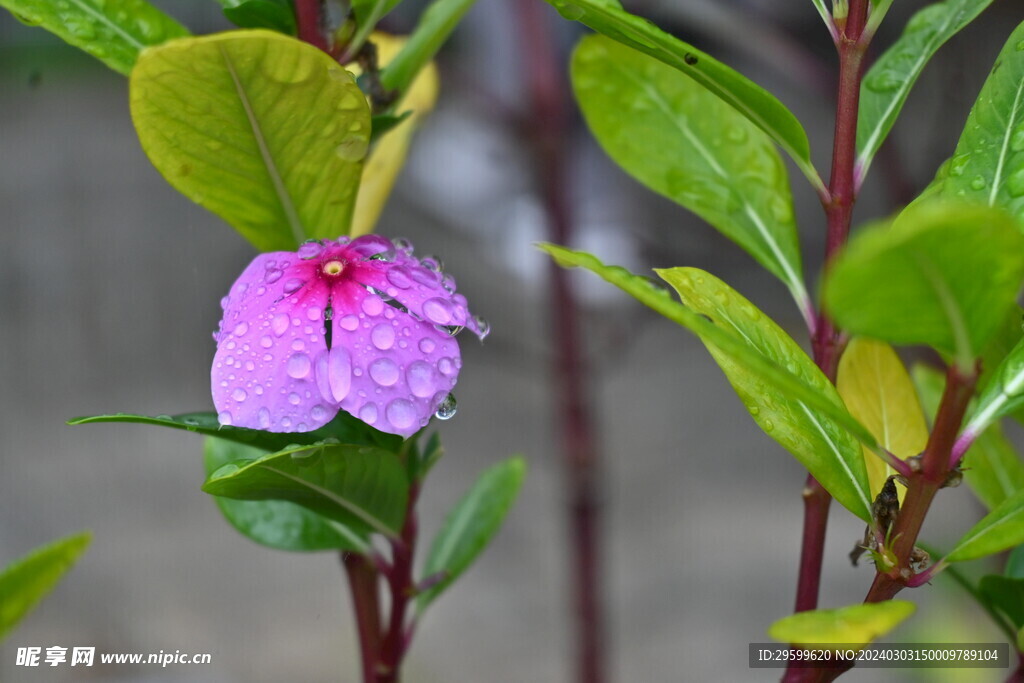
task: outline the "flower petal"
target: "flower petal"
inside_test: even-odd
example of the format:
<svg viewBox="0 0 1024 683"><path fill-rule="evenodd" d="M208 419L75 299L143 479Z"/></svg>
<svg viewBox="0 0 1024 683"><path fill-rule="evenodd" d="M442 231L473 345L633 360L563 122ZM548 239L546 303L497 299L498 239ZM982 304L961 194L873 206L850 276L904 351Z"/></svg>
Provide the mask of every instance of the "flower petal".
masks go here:
<svg viewBox="0 0 1024 683"><path fill-rule="evenodd" d="M340 399L342 409L379 430L408 437L426 425L455 385L462 362L457 342L451 336L399 309L387 304L378 296L353 283L341 296L335 291L332 347L325 362L321 360L317 366L318 385L336 397L343 391L345 395Z"/></svg>
<svg viewBox="0 0 1024 683"><path fill-rule="evenodd" d="M293 253L277 252L259 255L236 281L224 303L224 313L211 375L213 399L220 423L278 432L302 432L314 430L330 421L337 414L337 402L324 399L319 391L315 371L316 359L327 353L323 318L329 292L314 276L316 265L302 261Z"/></svg>

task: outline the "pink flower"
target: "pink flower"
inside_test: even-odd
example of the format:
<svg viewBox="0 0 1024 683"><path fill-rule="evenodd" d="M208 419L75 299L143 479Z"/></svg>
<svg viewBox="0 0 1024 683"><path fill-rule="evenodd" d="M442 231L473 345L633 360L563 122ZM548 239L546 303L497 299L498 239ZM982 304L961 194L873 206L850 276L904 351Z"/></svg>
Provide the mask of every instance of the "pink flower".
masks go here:
<svg viewBox="0 0 1024 683"><path fill-rule="evenodd" d="M485 322L470 315L465 297L456 293L453 277L443 274L436 258L416 259L408 242L369 235L353 239L304 243L297 252L261 253L245 270L222 301L224 315L214 339L218 342L212 370L212 392L220 423L278 432L306 432L324 426L342 409L379 430L408 437L426 425L431 416L450 417L455 405L450 395L462 363L454 333L466 326L483 339L489 331Z"/></svg>

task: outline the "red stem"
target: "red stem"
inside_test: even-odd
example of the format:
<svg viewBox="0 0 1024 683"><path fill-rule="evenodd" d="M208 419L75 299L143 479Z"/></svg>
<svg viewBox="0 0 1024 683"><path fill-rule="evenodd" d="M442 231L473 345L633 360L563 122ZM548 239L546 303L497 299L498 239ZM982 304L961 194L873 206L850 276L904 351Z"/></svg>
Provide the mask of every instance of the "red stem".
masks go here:
<svg viewBox="0 0 1024 683"><path fill-rule="evenodd" d="M415 595L416 589L413 573L414 556L418 529L415 507L419 492L419 483L413 483L410 488L405 521L399 541L392 542L392 569L386 577L391 593L391 610L388 629L381 646L379 661L377 668L377 683L398 683L400 679L400 665L409 645L411 634L406 627L406 615L411 598Z"/></svg>
<svg viewBox="0 0 1024 683"><path fill-rule="evenodd" d="M298 38L330 54L330 47L324 30L323 11L323 0L294 0L294 6Z"/></svg>
<svg viewBox="0 0 1024 683"><path fill-rule="evenodd" d="M342 552L341 559L347 574L351 592L358 634L363 674L363 683L376 683L375 667L378 655L380 634L380 618L377 570L369 559L359 554Z"/></svg>
<svg viewBox="0 0 1024 683"><path fill-rule="evenodd" d="M552 289L552 317L556 349L555 363L562 445L569 486L569 519L572 553L571 581L576 619L577 679L581 683L600 683L605 680L604 635L600 585L600 525L598 495L599 482L598 451L585 388L585 366L581 356L582 342L578 327L577 305L568 272L551 262L550 274ZM572 243L572 222L566 179L566 142L569 136L568 88L563 75L563 66L554 48L555 42L541 4L535 0L517 0L522 53L531 108L527 125L533 139L537 173L553 242L567 245Z"/></svg>
<svg viewBox="0 0 1024 683"><path fill-rule="evenodd" d="M822 203L827 217L825 264L826 271L848 238L856 196L855 173L856 149L856 135L863 57L867 46L861 39L868 12L868 0L849 0L849 13L837 42L839 73L833 152L828 201ZM808 475L804 490L804 520L795 612L817 609L829 509L831 496L812 475ZM822 310L813 328L811 341L815 362L831 382L835 383L839 360L845 347L845 338ZM807 680L808 673L815 670L790 668L782 678L786 683Z"/></svg>

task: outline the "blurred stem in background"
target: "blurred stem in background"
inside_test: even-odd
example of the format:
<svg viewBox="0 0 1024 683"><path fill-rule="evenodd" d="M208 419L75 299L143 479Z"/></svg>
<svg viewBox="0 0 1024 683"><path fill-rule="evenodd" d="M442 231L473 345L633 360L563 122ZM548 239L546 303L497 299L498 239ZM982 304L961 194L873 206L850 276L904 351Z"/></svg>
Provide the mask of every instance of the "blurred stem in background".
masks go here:
<svg viewBox="0 0 1024 683"><path fill-rule="evenodd" d="M601 562L599 493L600 485L599 455L585 384L586 375L577 302L570 279L571 273L550 261L551 313L555 347L554 374L558 404L556 423L561 431L562 450L568 486L568 525L570 537L570 583L572 587L577 649L576 679L582 683L601 683L606 679L601 584ZM535 173L548 224L548 239L557 244L572 245L573 229L566 165L571 127L569 86L564 75L564 60L558 55L549 9L537 0L513 0L519 26L522 72L530 106L521 124L534 150Z"/></svg>

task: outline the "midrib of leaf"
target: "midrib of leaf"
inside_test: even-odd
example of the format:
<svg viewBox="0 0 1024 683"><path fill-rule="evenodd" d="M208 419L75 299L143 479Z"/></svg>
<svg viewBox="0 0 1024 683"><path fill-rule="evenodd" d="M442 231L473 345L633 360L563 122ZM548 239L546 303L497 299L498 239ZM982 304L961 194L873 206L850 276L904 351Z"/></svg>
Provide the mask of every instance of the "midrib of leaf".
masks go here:
<svg viewBox="0 0 1024 683"><path fill-rule="evenodd" d="M322 520L335 531L338 535L342 537L355 548L359 549L360 552L365 552L369 550L369 545L361 538L356 535L344 525L332 519L321 517Z"/></svg>
<svg viewBox="0 0 1024 683"><path fill-rule="evenodd" d="M973 361L970 341L967 336L967 327L961 311L952 293L934 265L928 257L916 252L914 256L920 271L925 277L931 286L936 297L948 320L954 336L956 362L962 369L967 370Z"/></svg>
<svg viewBox="0 0 1024 683"><path fill-rule="evenodd" d="M729 184L731 179L711 153L692 132L685 122L674 116L670 106L656 89L648 83L636 78L634 74L615 64L615 68L625 77L633 81L638 87L647 92L657 105L664 115L697 150L717 175ZM781 251L777 243L758 214L746 199L741 198L743 209L786 274L786 283L794 298L804 311L804 304L809 298L803 283Z"/></svg>
<svg viewBox="0 0 1024 683"><path fill-rule="evenodd" d="M797 403L807 416L840 462L845 473L853 484L855 489L865 505L865 510L870 510L871 505L866 494L861 488L857 479L848 466L838 446L803 401L799 399L792 399ZM747 334L725 313L721 311L720 316L741 336L756 350L760 352L759 348Z"/></svg>
<svg viewBox="0 0 1024 683"><path fill-rule="evenodd" d="M1007 156L1007 152L1014 127L1020 108L1022 94L1024 94L1024 79L1021 79L1018 84L1013 104L1008 121L1006 123L1003 141L990 193L988 202L990 206L995 206L996 197L1000 186L1003 170Z"/></svg>
<svg viewBox="0 0 1024 683"><path fill-rule="evenodd" d="M876 350L873 354L873 368L876 379L876 384L882 424L882 446L891 451L892 442L890 435L889 423L887 405L885 393L882 389L884 385L879 364Z"/></svg>
<svg viewBox="0 0 1024 683"><path fill-rule="evenodd" d="M306 233L268 146L247 94L240 80L229 56L222 45L217 46L224 60L227 69L231 76L239 99L242 104L265 166L297 244L302 243L305 239Z"/></svg>
<svg viewBox="0 0 1024 683"><path fill-rule="evenodd" d="M123 37L128 42L138 49L142 49L147 46L138 40L133 36L126 32L106 15L98 11L82 0L69 0L72 4L80 8L86 13L94 17Z"/></svg>
<svg viewBox="0 0 1024 683"><path fill-rule="evenodd" d="M455 520L455 524L446 532L438 551L434 557L438 559L439 566L436 569L446 569L452 555L456 542L468 526L471 515L465 514L460 514ZM476 504L483 492L481 491L475 491L467 501L465 505L460 505L460 510L471 509Z"/></svg>
<svg viewBox="0 0 1024 683"><path fill-rule="evenodd" d="M1004 384L998 397L994 399L979 414L972 418L968 426L965 430L978 434L990 424L993 417L1010 399L1015 397L1024 387L1024 364L1007 384Z"/></svg>
<svg viewBox="0 0 1024 683"><path fill-rule="evenodd" d="M901 100L904 93L908 92L912 86L913 79L907 78L897 90L897 95L891 98L890 102L872 132L858 160L858 164L862 169L861 174L865 174L874 155L872 149L881 135L885 122ZM920 51L918 57L909 73L913 73L922 68L923 63L927 61L930 55L930 48L948 27L954 16L959 16L959 11L952 10L947 13L945 22L932 34L932 39L926 42L926 47Z"/></svg>
<svg viewBox="0 0 1024 683"><path fill-rule="evenodd" d="M807 407L803 402L797 401L801 408L829 446L836 455L836 459L840 464L848 479L852 482L857 493L863 505L865 511L871 511L871 502L868 494L861 486L859 481L853 473L838 447L834 442L829 434L825 430L817 418Z"/></svg>
<svg viewBox="0 0 1024 683"><path fill-rule="evenodd" d="M389 538L396 538L396 534L381 521L371 514L352 502L338 496L329 490L318 486L308 481L268 465L261 464L257 466L280 475L304 486L326 498L340 507L348 511L379 533Z"/></svg>

